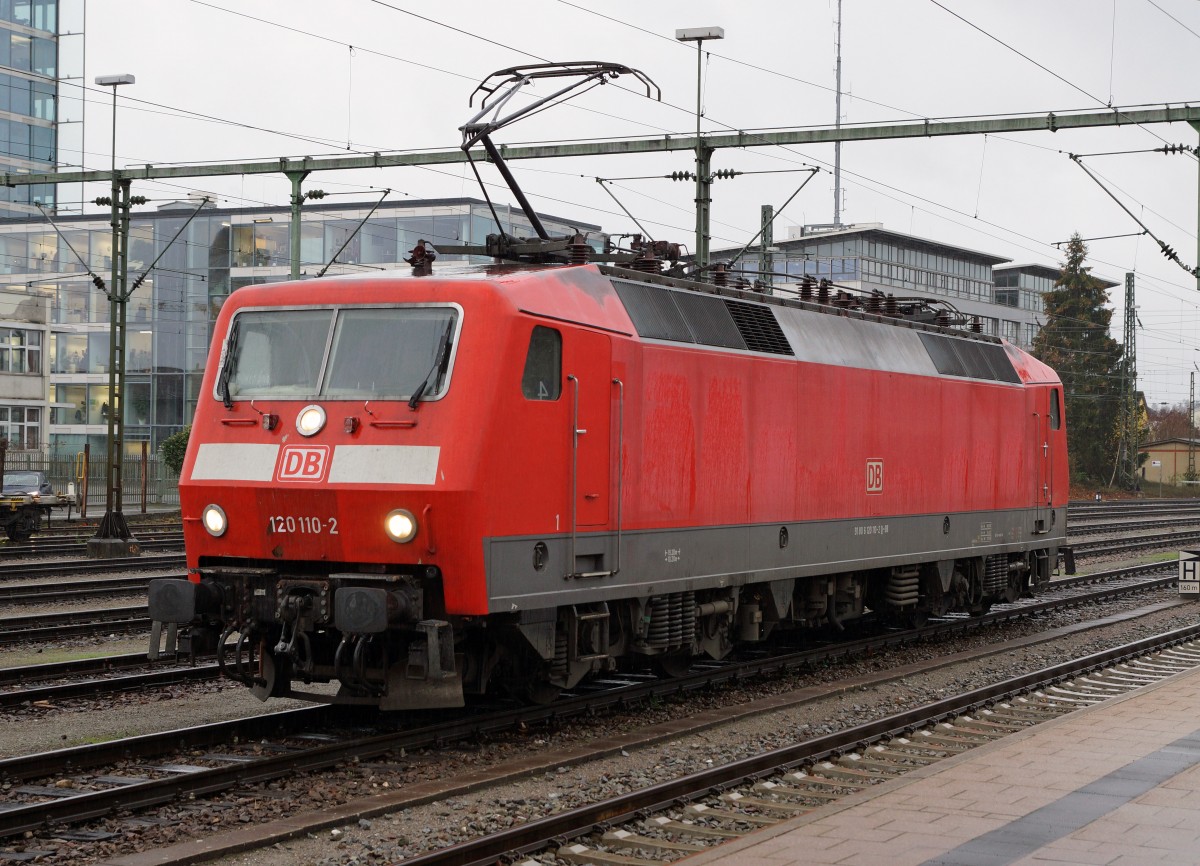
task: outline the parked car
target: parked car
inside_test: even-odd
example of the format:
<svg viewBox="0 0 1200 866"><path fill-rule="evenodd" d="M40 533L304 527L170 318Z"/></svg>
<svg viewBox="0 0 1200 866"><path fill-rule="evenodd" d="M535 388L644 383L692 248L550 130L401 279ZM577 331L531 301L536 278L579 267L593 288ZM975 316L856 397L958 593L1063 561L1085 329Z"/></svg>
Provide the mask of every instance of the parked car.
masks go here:
<svg viewBox="0 0 1200 866"><path fill-rule="evenodd" d="M6 495L13 494L26 494L37 497L55 493L45 472L39 471L11 471L4 473L2 493Z"/></svg>
<svg viewBox="0 0 1200 866"><path fill-rule="evenodd" d="M73 503L69 496L60 496L54 489L45 472L36 470L13 470L4 473L0 495L0 524L11 541L26 541L41 527L43 514L48 520L53 508L66 507Z"/></svg>

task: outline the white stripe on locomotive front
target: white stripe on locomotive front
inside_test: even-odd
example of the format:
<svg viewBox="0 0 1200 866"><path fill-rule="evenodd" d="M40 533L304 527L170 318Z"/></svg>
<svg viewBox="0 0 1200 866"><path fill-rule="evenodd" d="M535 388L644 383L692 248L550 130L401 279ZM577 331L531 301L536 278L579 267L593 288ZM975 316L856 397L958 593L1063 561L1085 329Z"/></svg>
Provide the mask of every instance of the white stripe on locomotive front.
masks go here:
<svg viewBox="0 0 1200 866"><path fill-rule="evenodd" d="M335 447L329 477L329 483L433 485L436 480L441 446L393 445L339 445Z"/></svg>
<svg viewBox="0 0 1200 866"><path fill-rule="evenodd" d="M275 444L262 444L240 443L235 444L213 443L203 443L199 447L191 476L192 480L235 481L247 481L270 482L274 475L279 446Z"/></svg>
<svg viewBox="0 0 1200 866"><path fill-rule="evenodd" d="M369 485L433 485L436 480L441 446L393 445L338 445L334 449L328 482ZM240 443L204 443L199 446L191 477L195 481L236 481L269 482L274 478L279 446L272 444Z"/></svg>

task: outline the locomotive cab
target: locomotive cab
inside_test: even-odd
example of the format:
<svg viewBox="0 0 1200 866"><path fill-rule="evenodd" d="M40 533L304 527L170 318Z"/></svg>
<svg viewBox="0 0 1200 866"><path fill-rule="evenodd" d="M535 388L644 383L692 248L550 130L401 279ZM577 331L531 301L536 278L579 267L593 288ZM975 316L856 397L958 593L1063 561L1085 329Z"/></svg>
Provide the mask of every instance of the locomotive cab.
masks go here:
<svg viewBox="0 0 1200 866"><path fill-rule="evenodd" d="M227 673L247 683L262 697L291 693L291 682L341 682L339 701L377 703L388 694L401 706L462 704L461 678L456 667L453 630L445 618L441 569L434 526L443 509L473 483L468 471L446 481L447 467L467 463L480 425L471 423L471 400L458 400L455 420L444 407L459 356L464 319L462 304L439 300L382 298L330 303L326 292L313 303L255 304L249 293L223 312L203 398L198 406L180 488L189 556L189 581L155 581L150 588L150 613L155 621L192 624L192 645L216 650ZM463 392L471 391L470 373L463 373ZM438 527L453 542L453 526Z"/></svg>

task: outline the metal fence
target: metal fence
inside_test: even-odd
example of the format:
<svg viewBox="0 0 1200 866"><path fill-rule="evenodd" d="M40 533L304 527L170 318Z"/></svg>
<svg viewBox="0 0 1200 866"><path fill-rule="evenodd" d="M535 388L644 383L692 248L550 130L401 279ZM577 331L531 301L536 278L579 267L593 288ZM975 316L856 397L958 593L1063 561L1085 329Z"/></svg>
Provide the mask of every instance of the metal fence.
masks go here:
<svg viewBox="0 0 1200 866"><path fill-rule="evenodd" d="M56 492L63 494L73 492L79 499L81 516L103 516L107 499L105 453L92 453L86 449L73 454L49 453L39 450L9 450L3 453L4 471L35 470L46 472ZM178 476L163 463L161 455L147 450L139 455L126 455L122 461L123 498L122 508L125 513L179 507Z"/></svg>

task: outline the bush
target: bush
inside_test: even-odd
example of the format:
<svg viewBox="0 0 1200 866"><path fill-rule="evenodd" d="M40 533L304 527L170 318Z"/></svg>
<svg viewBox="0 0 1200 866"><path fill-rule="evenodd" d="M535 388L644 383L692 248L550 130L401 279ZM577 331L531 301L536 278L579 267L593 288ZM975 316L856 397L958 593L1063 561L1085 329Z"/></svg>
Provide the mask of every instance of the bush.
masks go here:
<svg viewBox="0 0 1200 866"><path fill-rule="evenodd" d="M179 432L168 437L162 441L159 449L162 455L164 463L177 475L181 474L191 428L189 424Z"/></svg>

